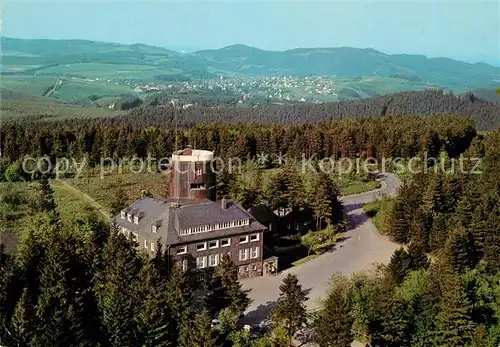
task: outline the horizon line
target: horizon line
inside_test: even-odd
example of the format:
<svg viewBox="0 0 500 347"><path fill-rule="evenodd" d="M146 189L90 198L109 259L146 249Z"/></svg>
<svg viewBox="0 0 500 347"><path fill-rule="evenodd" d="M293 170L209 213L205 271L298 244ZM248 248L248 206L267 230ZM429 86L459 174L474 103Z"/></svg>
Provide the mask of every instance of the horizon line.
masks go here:
<svg viewBox="0 0 500 347"><path fill-rule="evenodd" d="M1 39L33 40L34 41L38 40L57 41L83 41L104 43L111 44L116 44L125 46L142 45L165 49L181 54L190 54L205 51L212 51L221 50L236 46L242 46L267 52L287 52L299 49L308 50L330 49L349 48L360 50L372 50L388 56L399 55L422 56L428 59L449 59L473 65L476 64L485 64L493 67L500 68L500 56L496 62L488 60L472 60L447 56L434 56L421 53L387 53L372 47L340 46L323 46L313 47L309 46L288 48L289 49L265 49L243 43L236 43L216 48L197 48L193 50L186 51L182 50L179 51L178 48L184 46L181 44L163 45L151 44L142 42L126 43L102 40L95 40L83 38L32 38L7 36L1 35ZM178 47L177 50L168 46L173 47ZM187 48L190 45L186 45Z"/></svg>

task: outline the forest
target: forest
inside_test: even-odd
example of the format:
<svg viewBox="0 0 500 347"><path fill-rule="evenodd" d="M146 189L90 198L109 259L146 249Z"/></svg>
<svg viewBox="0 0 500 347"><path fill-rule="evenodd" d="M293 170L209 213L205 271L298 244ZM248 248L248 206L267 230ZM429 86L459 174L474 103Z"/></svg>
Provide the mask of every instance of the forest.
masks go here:
<svg viewBox="0 0 500 347"><path fill-rule="evenodd" d="M21 234L21 245L15 256L0 253L0 340L3 345L36 346L288 346L306 330L319 346L349 346L354 339L378 346L497 346L500 342L500 229L500 180L498 174L500 167L500 131L476 136L465 153L469 155L483 154L483 171L478 175L435 173L422 173L406 178L385 221L389 237L403 246L392 255L389 265L379 267L377 271L357 273L348 277L334 276L327 295L316 312L307 312L304 305L308 298L294 275L284 276L277 305L271 312L266 330L247 330L238 323L238 318L248 305L248 296L238 283L236 269L229 259L201 278L169 264L169 259L159 250L154 258L149 259L137 249L135 244L107 224L90 217L70 225L61 222L50 185L43 178L39 184L32 217ZM217 310L220 321L218 328L212 328L211 318ZM201 287L206 296L196 295Z"/></svg>
<svg viewBox="0 0 500 347"><path fill-rule="evenodd" d="M500 105L477 97L472 92L459 96L439 90L428 90L426 91L413 91L388 94L365 99L317 104L300 104L285 106L271 106L250 108L237 108L221 106L215 107L192 107L178 112L174 115L171 108L160 105L142 107L132 110L130 115L134 118L147 118L147 123L157 125L172 122L180 124L221 123L274 123L278 124L307 123L314 124L321 121L338 120L346 118L388 115L431 115L451 113L472 118L478 130L491 130L500 127Z"/></svg>
<svg viewBox="0 0 500 347"><path fill-rule="evenodd" d="M258 117L273 109L250 109L198 108L182 110L156 106L135 109L128 117L42 121L29 120L5 122L0 129L0 181L36 180L37 195L30 204L31 216L20 228L20 246L14 254L7 254L0 245L0 344L8 346L200 346L291 346L305 331L320 347L349 346L355 339L373 346L498 346L500 342L500 165L500 131L478 132L473 118L456 115L391 115L388 106L372 117L326 117L325 105L283 108L274 116L281 121L266 121ZM450 160L461 155L482 158L481 174L424 172L405 177L396 197L380 222L388 237L402 246L392 256L389 264L374 271L333 277L326 296L315 313L306 311L307 297L295 275L285 276L279 290L280 296L265 329L245 329L238 320L249 304L248 294L237 280L237 269L228 258L202 277L173 266L158 245L156 256L150 259L137 249L136 244L99 219L89 216L67 223L62 221L50 183L39 175L26 175L21 165L24 156L48 157L53 161L61 157L88 158L90 165L98 166L102 157L169 157L176 145L180 147L189 145L213 150L221 157L255 158L261 153L286 155L301 160L302 155L322 157L410 157L425 154ZM277 173L275 186L285 186L268 196L276 208L305 203L292 188L295 181ZM256 198L258 177L245 191L245 183L228 174L225 183L238 200L252 204ZM341 219L342 206L337 202L331 215L333 223ZM214 329L211 319L217 314L221 323ZM322 195L320 184L312 196Z"/></svg>
<svg viewBox="0 0 500 347"><path fill-rule="evenodd" d="M60 157L87 158L87 163L93 166L99 165L102 158L148 158L169 158L176 144L178 149L189 145L199 148L214 150L216 155L223 158L255 158L258 154L283 155L300 160L315 155L319 159L326 157L374 157L379 158L410 157L427 152L429 157L437 156L441 151L447 152L450 157L455 157L466 150L476 134L473 121L465 117L443 115L426 117L406 116L389 116L370 118L351 118L335 121L326 121L315 124L270 124L248 123L226 124L217 123L175 127L168 123L146 117L61 121L48 123L30 122L5 123L0 130L0 144L4 158L8 158L1 167L3 173L10 162L20 169L23 156L42 157L47 156L53 163Z"/></svg>

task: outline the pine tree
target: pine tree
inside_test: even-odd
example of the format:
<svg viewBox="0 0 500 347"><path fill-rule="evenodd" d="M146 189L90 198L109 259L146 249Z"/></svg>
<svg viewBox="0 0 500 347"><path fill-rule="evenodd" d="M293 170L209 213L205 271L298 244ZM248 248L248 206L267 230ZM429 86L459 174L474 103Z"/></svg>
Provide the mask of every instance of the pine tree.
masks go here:
<svg viewBox="0 0 500 347"><path fill-rule="evenodd" d="M322 304L321 309L315 319L313 325L314 325L315 341L322 347L336 346L341 347L346 347L350 346L354 339L352 331L352 327L354 319L351 314L351 306L349 302L348 283L345 278L339 276L333 278L331 282L331 287L328 295Z"/></svg>
<svg viewBox="0 0 500 347"><path fill-rule="evenodd" d="M231 257L226 254L222 256L219 264L215 271L215 277L220 279L221 291L223 302L228 304L227 307L234 311L238 316L242 315L247 308L250 302L248 295L248 291L243 290L241 285L238 280L238 270L231 258ZM221 306L220 308L226 308Z"/></svg>
<svg viewBox="0 0 500 347"><path fill-rule="evenodd" d="M323 218L331 225L335 225L343 220L343 205L339 199L340 193L336 185L330 177L326 173L320 172L317 176L314 188L312 192L311 203L316 219L316 228L317 230L321 229Z"/></svg>
<svg viewBox="0 0 500 347"><path fill-rule="evenodd" d="M109 237L106 245L104 249L103 260L103 266L101 272L97 274L96 286L95 290L97 294L98 305L101 316L101 323L106 341L104 344L109 344L118 346L136 346L138 334L136 321L139 311L138 303L142 299L136 289L138 285L137 280L141 264L135 246L132 241L127 239L120 233L113 232Z"/></svg>
<svg viewBox="0 0 500 347"><path fill-rule="evenodd" d="M215 341L215 337L211 325L211 317L207 311L203 311L202 313L196 315L192 327L191 346L202 347L212 347L216 346Z"/></svg>
<svg viewBox="0 0 500 347"><path fill-rule="evenodd" d="M410 240L410 233L409 235L410 227L410 223L406 213L406 209L404 203L398 198L395 202L391 211L389 215L389 223L388 234L390 238L394 241L398 243L407 244Z"/></svg>
<svg viewBox="0 0 500 347"><path fill-rule="evenodd" d="M408 248L408 255L410 259L410 266L411 270L427 269L429 265L429 261L424 251L422 244L419 239L415 239L415 240L411 242Z"/></svg>
<svg viewBox="0 0 500 347"><path fill-rule="evenodd" d="M175 264L172 269L167 285L169 293L167 298L169 307L173 320L172 325L176 335L182 340L181 336L182 334L188 343L189 325L191 314L193 310L193 289L188 276L179 265Z"/></svg>
<svg viewBox="0 0 500 347"><path fill-rule="evenodd" d="M391 257L389 264L387 266L387 270L389 277L393 282L393 283L398 284L402 282L407 274L411 271L411 260L410 256L406 250L401 247L395 251Z"/></svg>
<svg viewBox="0 0 500 347"><path fill-rule="evenodd" d="M280 295L278 299L276 307L271 312L271 320L275 330L283 330L286 340L290 343L295 333L305 326L307 320L305 302L308 299L304 293L297 277L292 274L288 274L283 280L282 284L280 286Z"/></svg>
<svg viewBox="0 0 500 347"><path fill-rule="evenodd" d="M156 269L154 263L154 259L145 263L139 275L139 284L137 289L143 300L139 303L140 309L140 313L138 314L139 334L141 342L141 346L170 346L175 344L176 340L176 335L173 330L172 317L168 304L169 289L167 283Z"/></svg>
<svg viewBox="0 0 500 347"><path fill-rule="evenodd" d="M411 321L411 311L406 302L392 298L388 302L382 316L377 319L381 322L381 330L372 336L372 344L376 346L399 347L406 346L410 347L410 340L412 332Z"/></svg>
<svg viewBox="0 0 500 347"><path fill-rule="evenodd" d="M466 346L471 342L474 329L474 324L471 319L469 302L460 281L459 275L454 274L452 268L444 262L439 260L432 270L431 275L440 292L440 299L438 312L435 318L435 327L433 333L433 346L453 347Z"/></svg>
<svg viewBox="0 0 500 347"><path fill-rule="evenodd" d="M464 273L474 267L476 258L474 245L471 235L462 227L458 227L453 230L447 239L444 252L446 257L454 271L458 273Z"/></svg>
<svg viewBox="0 0 500 347"><path fill-rule="evenodd" d="M52 219L52 223L56 224L60 224L60 218L55 201L54 196L54 192L46 178L40 180L39 196L38 199L39 199L37 208L39 212L44 212L50 214Z"/></svg>
<svg viewBox="0 0 500 347"><path fill-rule="evenodd" d="M433 251L442 248L445 244L447 238L448 232L448 216L443 213L437 213L434 217L429 240L429 245L430 251Z"/></svg>
<svg viewBox="0 0 500 347"><path fill-rule="evenodd" d="M52 238L43 263L43 267L40 276L40 292L37 304L37 315L38 323L36 337L33 343L37 345L52 346L90 346L96 343L92 340L93 332L85 330L84 311L84 295L89 292L88 282L83 279L87 271L77 259L77 253L74 247L77 241L72 238L63 237L59 234L54 234Z"/></svg>

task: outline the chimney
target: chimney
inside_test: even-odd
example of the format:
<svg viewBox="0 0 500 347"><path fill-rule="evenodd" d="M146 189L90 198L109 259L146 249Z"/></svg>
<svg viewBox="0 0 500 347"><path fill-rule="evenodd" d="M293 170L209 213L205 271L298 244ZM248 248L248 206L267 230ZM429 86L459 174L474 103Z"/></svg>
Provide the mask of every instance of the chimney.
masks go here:
<svg viewBox="0 0 500 347"><path fill-rule="evenodd" d="M221 207L223 210L227 209L227 200L224 196L224 198L222 198L221 203Z"/></svg>

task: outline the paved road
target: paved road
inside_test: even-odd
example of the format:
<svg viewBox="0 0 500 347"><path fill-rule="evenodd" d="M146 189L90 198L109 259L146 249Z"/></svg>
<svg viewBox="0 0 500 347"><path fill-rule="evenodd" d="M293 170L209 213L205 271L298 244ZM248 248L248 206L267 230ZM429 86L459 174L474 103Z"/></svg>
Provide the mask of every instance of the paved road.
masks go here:
<svg viewBox="0 0 500 347"><path fill-rule="evenodd" d="M319 306L319 299L325 295L330 277L336 273L347 275L357 271L371 268L376 263L387 263L393 252L399 246L379 234L370 220L362 210L362 204L381 198L381 193L391 195L395 194L399 182L393 174L378 174L383 187L377 190L361 194L343 197L344 206L351 226L345 234L346 240L342 242L342 246L301 265L286 270L276 276L254 278L242 281L243 287L250 290L249 296L253 300L245 315L244 322L248 324L258 324L265 320L270 310L274 306L279 294L279 286L286 274L291 273L296 274L302 286L309 298L307 305L310 310Z"/></svg>

